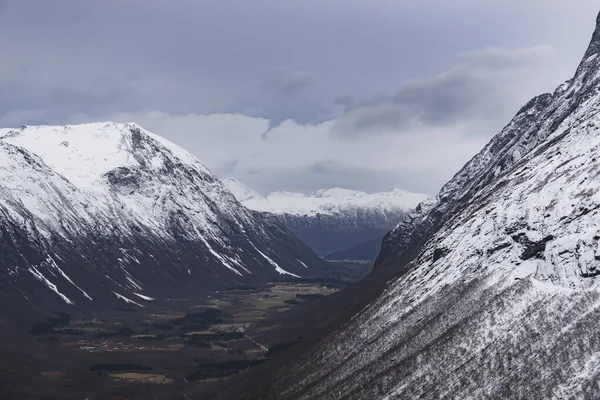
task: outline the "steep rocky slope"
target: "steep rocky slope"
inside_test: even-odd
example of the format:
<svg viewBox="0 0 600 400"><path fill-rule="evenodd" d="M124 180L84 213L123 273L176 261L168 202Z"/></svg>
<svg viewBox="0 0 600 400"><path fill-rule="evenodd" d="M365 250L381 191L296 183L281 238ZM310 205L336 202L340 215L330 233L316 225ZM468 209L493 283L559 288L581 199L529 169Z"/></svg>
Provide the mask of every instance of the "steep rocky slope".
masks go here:
<svg viewBox="0 0 600 400"><path fill-rule="evenodd" d="M234 285L259 283L272 279L306 277L318 274L323 262L277 221L243 207L210 171L186 151L134 124L99 123L74 126L50 127L25 127L0 131L0 272L2 278L0 297L16 309L52 310L67 306L73 308L114 304L143 306L154 299Z"/></svg>
<svg viewBox="0 0 600 400"><path fill-rule="evenodd" d="M597 384L600 375L599 282L600 268L600 93L600 15L592 41L574 77L552 93L537 97L520 110L516 117L442 189L436 200L422 205L406 217L386 239L373 276L395 269L396 277L388 282L383 293L294 362L278 370L270 387L261 393L262 398L293 399L443 399L522 398L533 399L598 399Z"/></svg>
<svg viewBox="0 0 600 400"><path fill-rule="evenodd" d="M380 246L382 237L392 229L404 215L427 197L423 194L413 193L398 189L394 189L388 192L369 194L363 192L337 188L320 190L309 195L289 192L275 192L265 197L232 178L228 178L223 181L241 203L253 210L275 214L281 222L319 254L333 260L346 259L349 255L354 260L374 261Z"/></svg>

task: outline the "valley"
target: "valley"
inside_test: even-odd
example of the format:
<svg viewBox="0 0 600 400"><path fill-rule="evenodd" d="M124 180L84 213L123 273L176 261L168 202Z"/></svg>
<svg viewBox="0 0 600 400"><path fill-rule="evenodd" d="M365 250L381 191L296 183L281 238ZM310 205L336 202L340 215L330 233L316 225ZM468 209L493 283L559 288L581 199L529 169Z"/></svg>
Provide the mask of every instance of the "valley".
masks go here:
<svg viewBox="0 0 600 400"><path fill-rule="evenodd" d="M195 391L220 385L234 375L260 365L300 342L304 334L288 329L287 317L363 278L373 268L370 262L326 262L271 214L251 210L240 204L222 182L186 150L136 125L109 122L67 126L37 126L0 130L0 301L2 305L0 323L0 398L96 399L142 395L147 386L157 393L156 386L167 386L168 393L193 385ZM302 331L310 327L297 318Z"/></svg>
<svg viewBox="0 0 600 400"><path fill-rule="evenodd" d="M593 6L516 2L371 2L366 6L353 2L159 2L40 2L34 7L0 0L0 37L7 63L0 81L0 400L505 400L598 400L600 376L600 13L589 44L570 79L557 84L576 63L576 31Z"/></svg>
<svg viewBox="0 0 600 400"><path fill-rule="evenodd" d="M117 396L135 396L151 387L158 392L175 389L160 386L175 386L180 390L191 384L219 385L233 375L263 363L296 344L302 337L286 337L271 334L278 328L272 322L285 313L291 313L345 287L347 283L333 282L323 284L282 282L268 284L261 288L240 287L216 292L205 298L172 298L161 304L144 307L123 307L113 313L92 318L74 318L68 314L57 312L32 324L28 332L38 348L38 354L30 354L34 358L46 353L48 358L36 364L45 366L41 369L31 365L16 363L29 377L26 384L17 388L5 386L5 393L24 398L41 394L68 399L108 399ZM52 359L51 354L60 354L60 359ZM16 341L15 337L6 337L5 340Z"/></svg>

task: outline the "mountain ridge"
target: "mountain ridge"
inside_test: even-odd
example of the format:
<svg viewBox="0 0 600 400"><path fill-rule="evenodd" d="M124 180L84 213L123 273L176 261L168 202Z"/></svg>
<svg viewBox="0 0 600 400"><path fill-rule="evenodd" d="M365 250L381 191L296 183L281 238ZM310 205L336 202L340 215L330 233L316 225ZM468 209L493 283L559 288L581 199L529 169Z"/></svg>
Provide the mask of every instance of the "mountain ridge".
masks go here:
<svg viewBox="0 0 600 400"><path fill-rule="evenodd" d="M256 211L272 213L289 229L321 256L334 261L346 260L346 254L351 254L358 261L374 261L378 244L373 245L372 241L381 242L381 238L395 226L402 217L419 203L428 198L427 195L409 192L401 189L393 189L387 192L368 194L364 192L340 188L321 189L310 194L287 192L274 192L267 196L262 195L232 178L224 179L225 184L241 203L247 207Z"/></svg>
<svg viewBox="0 0 600 400"><path fill-rule="evenodd" d="M227 178L222 181L241 202L246 204L249 208L257 211L300 216L314 216L318 214L328 215L342 212L346 209L357 208L372 208L387 212L400 210L408 211L430 196L420 193L414 193L398 188L394 188L386 192L370 193L337 187L318 190L309 194L294 192L281 191L273 192L265 196L248 187L234 178Z"/></svg>
<svg viewBox="0 0 600 400"><path fill-rule="evenodd" d="M188 152L134 124L95 123L57 127L42 126L0 130L0 198L0 218L2 230L0 257L6 267L0 272L9 284L2 293L23 304L23 309L60 309L65 306L99 306L122 303L139 306L151 300L165 298L180 291L200 292L237 283L258 283L285 277L292 278L317 274L324 266L322 261L278 222L243 207L212 173Z"/></svg>

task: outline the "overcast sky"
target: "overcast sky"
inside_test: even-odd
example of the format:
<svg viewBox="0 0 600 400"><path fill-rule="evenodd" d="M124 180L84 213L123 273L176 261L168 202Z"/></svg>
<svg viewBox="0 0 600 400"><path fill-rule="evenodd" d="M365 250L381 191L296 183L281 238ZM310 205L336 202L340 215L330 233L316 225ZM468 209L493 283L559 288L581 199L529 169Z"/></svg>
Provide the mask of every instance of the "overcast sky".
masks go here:
<svg viewBox="0 0 600 400"><path fill-rule="evenodd" d="M338 186L372 192L396 187L433 194L500 129L525 102L538 93L550 91L572 75L589 41L600 6L599 0L285 0L0 0L0 127L41 124L61 124L105 120L134 121L188 149L221 177L232 176L259 191L289 190L307 192L322 188Z"/></svg>

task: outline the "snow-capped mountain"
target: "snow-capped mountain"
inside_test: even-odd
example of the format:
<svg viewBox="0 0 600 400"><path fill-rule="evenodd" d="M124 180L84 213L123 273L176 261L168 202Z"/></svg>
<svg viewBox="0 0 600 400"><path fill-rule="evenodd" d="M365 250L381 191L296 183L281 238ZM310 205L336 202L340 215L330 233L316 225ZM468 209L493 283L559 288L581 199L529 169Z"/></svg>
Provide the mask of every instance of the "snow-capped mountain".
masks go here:
<svg viewBox="0 0 600 400"><path fill-rule="evenodd" d="M395 188L387 192L368 194L364 192L339 188L323 189L307 195L302 193L288 192L273 192L266 197L249 188L233 178L227 178L222 181L236 197L241 202L249 208L257 211L300 216L333 215L347 213L351 210L368 209L384 214L400 211L405 212L412 209L429 196L424 194L414 193Z"/></svg>
<svg viewBox="0 0 600 400"><path fill-rule="evenodd" d="M2 294L13 294L35 307L51 308L60 305L102 305L109 300L142 306L153 298L159 299L188 290L193 292L240 283L256 283L280 277L294 278L313 275L322 265L321 260L274 219L249 210L239 204L229 190L203 165L189 153L170 142L133 124L96 123L74 126L42 126L0 130L0 273L3 279Z"/></svg>
<svg viewBox="0 0 600 400"><path fill-rule="evenodd" d="M279 371L274 390L278 399L566 399L598 399L597 384L600 373L600 276L600 15L592 41L574 77L552 93L536 97L517 113L515 118L441 190L436 200L424 204L408 215L386 239L373 276L394 267L396 276L378 297L316 346L297 363Z"/></svg>
<svg viewBox="0 0 600 400"><path fill-rule="evenodd" d="M399 189L393 189L388 192L369 194L359 191L337 188L320 190L308 195L291 192L276 192L264 196L232 178L227 178L223 182L242 204L253 210L275 214L290 230L322 256L358 247L358 251L348 253L361 260L373 260L377 254L382 237L393 228L404 215L428 196ZM371 245L364 248L364 242L376 243L376 246Z"/></svg>

